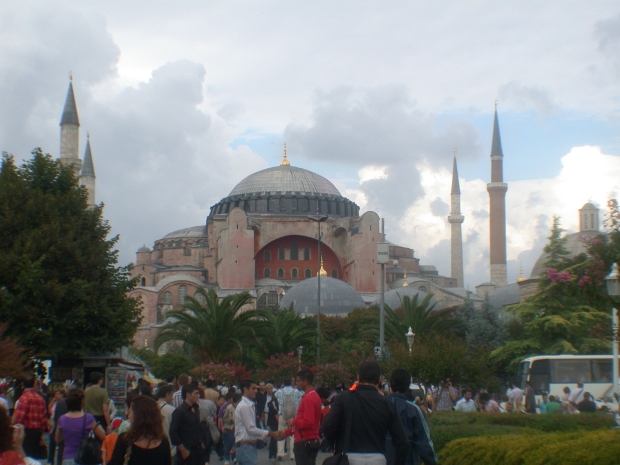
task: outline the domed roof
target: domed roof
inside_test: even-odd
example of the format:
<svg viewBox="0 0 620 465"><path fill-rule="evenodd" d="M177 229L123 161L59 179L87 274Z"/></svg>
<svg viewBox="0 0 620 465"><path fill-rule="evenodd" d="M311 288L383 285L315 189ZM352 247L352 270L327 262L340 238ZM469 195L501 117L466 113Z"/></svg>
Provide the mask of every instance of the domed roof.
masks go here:
<svg viewBox="0 0 620 465"><path fill-rule="evenodd" d="M389 306L392 310L396 310L401 307L401 301L405 296L412 298L416 295L418 295L418 302L421 302L427 296L427 292L422 291L414 287L400 287L389 291L384 294L384 301L385 305ZM430 299L430 304L437 304L437 301L434 297ZM380 305L380 297L373 302L373 304ZM435 305L434 309L440 309L440 305Z"/></svg>
<svg viewBox="0 0 620 465"><path fill-rule="evenodd" d="M583 205L583 207L579 210L597 210L598 212L598 208L591 202L587 202L587 203Z"/></svg>
<svg viewBox="0 0 620 465"><path fill-rule="evenodd" d="M357 308L365 308L366 306L361 296L347 283L338 279L327 277L321 277L321 314L332 315L345 315ZM280 305L281 308L287 308L293 305L293 309L297 312L303 315L313 315L317 314L317 282L318 278L314 277L302 281L289 290L282 299Z"/></svg>
<svg viewBox="0 0 620 465"><path fill-rule="evenodd" d="M137 250L137 253L150 253L151 251L151 249L147 247L145 245L141 247Z"/></svg>
<svg viewBox="0 0 620 465"><path fill-rule="evenodd" d="M593 237L601 233L598 231L583 231L571 234L566 236L566 242L565 247L570 254L570 257L575 257L582 253L587 253L586 247L584 243L584 239ZM535 263L531 273L530 278L538 278L541 273L545 271L543 264L547 261L548 257L546 253L542 253Z"/></svg>
<svg viewBox="0 0 620 465"><path fill-rule="evenodd" d="M239 195L250 194L283 193L287 192L305 194L311 194L315 195L320 194L339 196L341 195L337 188L327 179L313 172L301 168L290 166L283 165L275 167L268 168L252 174L248 176L236 185L234 189L230 192L229 197Z"/></svg>
<svg viewBox="0 0 620 465"><path fill-rule="evenodd" d="M170 233L166 235L163 239L181 238L206 236L206 225L199 225L201 226L196 226L188 228L181 229Z"/></svg>

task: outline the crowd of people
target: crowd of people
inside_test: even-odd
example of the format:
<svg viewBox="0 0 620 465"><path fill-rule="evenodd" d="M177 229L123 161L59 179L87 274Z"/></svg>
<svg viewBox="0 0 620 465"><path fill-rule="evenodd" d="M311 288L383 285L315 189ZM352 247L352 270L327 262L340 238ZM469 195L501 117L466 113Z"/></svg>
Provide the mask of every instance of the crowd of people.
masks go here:
<svg viewBox="0 0 620 465"><path fill-rule="evenodd" d="M103 374L92 372L86 390L69 386L55 390L49 397L44 385L32 376L22 381L20 393L14 390L11 396L0 396L0 465L21 465L33 459L42 464L58 465L89 464L118 465L207 465L215 458L225 465L257 465L258 449L267 448L269 460L275 462L294 461L296 465L315 465L318 452L346 453L351 465L409 465L437 463L426 419L432 411L531 413L575 413L595 411L596 405L581 384L573 392L567 387L562 398L546 397L537 404L532 386L526 382L524 390L513 384L499 402L488 393L456 388L448 377L433 386L429 381L413 385L411 374L403 369L395 369L388 379L382 379L379 366L374 360L360 363L358 377L347 385L340 383L333 389L314 387L314 373L306 368L278 382L242 380L237 387L218 384L212 375L200 382L185 373L154 385L142 379L126 398L124 412L121 419L103 384Z"/></svg>

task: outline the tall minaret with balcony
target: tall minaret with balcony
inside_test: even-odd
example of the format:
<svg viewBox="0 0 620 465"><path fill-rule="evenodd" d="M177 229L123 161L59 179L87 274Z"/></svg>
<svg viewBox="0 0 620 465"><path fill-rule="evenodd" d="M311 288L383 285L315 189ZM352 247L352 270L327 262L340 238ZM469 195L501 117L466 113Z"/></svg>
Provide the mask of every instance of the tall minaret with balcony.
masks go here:
<svg viewBox="0 0 620 465"><path fill-rule="evenodd" d="M67 166L72 166L75 176L79 177L82 167L82 162L79 157L78 153L79 147L79 127L80 127L75 99L71 76L60 124L60 162Z"/></svg>
<svg viewBox="0 0 620 465"><path fill-rule="evenodd" d="M496 102L495 109L491 153L491 182L487 184L490 201L490 280L497 288L507 284L506 225L506 213L505 198L508 186L503 181L503 154L501 142Z"/></svg>
<svg viewBox="0 0 620 465"><path fill-rule="evenodd" d="M90 138L87 134L87 140L82 168L79 180L81 185L87 189L88 195L88 203L91 208L95 206L95 185L96 179L91 149Z"/></svg>
<svg viewBox="0 0 620 465"><path fill-rule="evenodd" d="M451 276L457 280L457 287L464 287L463 260L462 231L462 224L464 221L464 217L461 213L461 204L460 199L461 195L458 174L456 156L456 148L454 153L451 196L451 211L448 220L451 225Z"/></svg>

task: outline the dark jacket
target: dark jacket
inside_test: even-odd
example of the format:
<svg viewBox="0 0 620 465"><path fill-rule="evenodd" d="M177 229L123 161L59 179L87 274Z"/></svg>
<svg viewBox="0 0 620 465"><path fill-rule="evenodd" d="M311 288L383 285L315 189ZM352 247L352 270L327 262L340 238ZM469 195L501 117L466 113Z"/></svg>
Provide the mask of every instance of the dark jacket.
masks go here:
<svg viewBox="0 0 620 465"><path fill-rule="evenodd" d="M176 446L183 445L186 449L190 450L199 448L201 444L200 427L200 416L197 405L191 407L187 402L183 402L173 413L169 430L171 443Z"/></svg>
<svg viewBox="0 0 620 465"><path fill-rule="evenodd" d="M406 432L409 445L409 452L407 456L406 465L419 465L421 460L428 465L436 465L438 462L438 458L434 450L426 420L420 408L413 402L408 401L405 394L399 393L394 393L388 397L394 404L402 422ZM386 453L387 465L394 465L394 447L392 444L392 439L389 435L386 441Z"/></svg>
<svg viewBox="0 0 620 465"><path fill-rule="evenodd" d="M345 434L349 399L352 399L353 410L352 415L352 422L349 446L346 452L357 453L377 453L386 454L386 436L389 431L394 448L394 458L393 465L404 465L407 458L408 446L406 433L395 406L388 398L380 394L373 386L359 385L355 391L348 391L337 397L324 420L322 430L329 443L335 446L336 453L342 452Z"/></svg>

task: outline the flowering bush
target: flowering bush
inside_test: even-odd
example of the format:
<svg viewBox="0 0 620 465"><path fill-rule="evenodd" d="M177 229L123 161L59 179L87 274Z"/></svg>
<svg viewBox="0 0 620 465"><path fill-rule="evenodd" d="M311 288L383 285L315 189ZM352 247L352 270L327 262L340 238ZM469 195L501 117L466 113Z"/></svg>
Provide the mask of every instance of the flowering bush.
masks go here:
<svg viewBox="0 0 620 465"><path fill-rule="evenodd" d="M547 270L547 278L553 283L566 283L571 281L572 277L570 273L565 271L563 272L559 272L555 269L550 267Z"/></svg>
<svg viewBox="0 0 620 465"><path fill-rule="evenodd" d="M336 384L342 382L346 384L351 377L355 377L357 370L357 366L353 367L353 373L349 366L348 368L340 362L336 363L322 364L317 367L316 373L315 386L322 386L333 389Z"/></svg>
<svg viewBox="0 0 620 465"><path fill-rule="evenodd" d="M265 368L256 372L256 378L264 381L273 381L278 385L284 378L294 378L300 368L298 358L294 351L287 354L277 354L264 361ZM306 368L303 364L301 368Z"/></svg>
<svg viewBox="0 0 620 465"><path fill-rule="evenodd" d="M218 382L225 382L230 385L251 377L252 371L247 370L245 366L238 362L234 363L222 363L218 364L214 363L202 364L194 368L191 372L192 375L201 378L206 378L212 374Z"/></svg>

